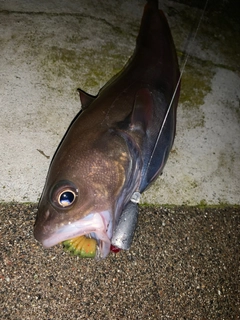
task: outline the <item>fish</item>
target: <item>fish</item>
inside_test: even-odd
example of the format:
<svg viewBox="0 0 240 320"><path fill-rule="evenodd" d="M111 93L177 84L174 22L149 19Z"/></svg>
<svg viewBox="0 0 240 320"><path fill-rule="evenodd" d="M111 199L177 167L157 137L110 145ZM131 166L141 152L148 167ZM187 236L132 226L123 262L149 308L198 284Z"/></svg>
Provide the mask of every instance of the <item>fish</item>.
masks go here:
<svg viewBox="0 0 240 320"><path fill-rule="evenodd" d="M63 138L54 155L49 168L44 188L40 199L34 229L34 236L46 249L63 242L73 243L79 237L86 239L96 239L96 259L105 259L111 251L117 251L121 249L129 249L137 225L138 205L142 193L149 188L162 172L170 153L174 140L176 129L176 118L177 108L180 92L180 71L175 47L169 26L163 11L158 9L158 0L149 0L145 5L135 49L131 57L123 69L103 86L97 95L93 96L78 88L81 104L81 110L74 119Z"/></svg>

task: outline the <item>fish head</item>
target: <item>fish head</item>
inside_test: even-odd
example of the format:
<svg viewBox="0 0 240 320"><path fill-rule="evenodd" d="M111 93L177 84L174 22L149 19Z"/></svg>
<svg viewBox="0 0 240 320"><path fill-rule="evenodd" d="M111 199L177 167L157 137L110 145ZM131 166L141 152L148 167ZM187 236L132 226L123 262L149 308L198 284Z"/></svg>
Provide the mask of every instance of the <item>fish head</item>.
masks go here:
<svg viewBox="0 0 240 320"><path fill-rule="evenodd" d="M99 258L105 258L108 254L110 249L112 233L121 210L123 200L121 196L122 190L125 186L131 160L129 156L124 143L117 137L114 139L105 138L91 145L90 140L87 148L79 142L76 142L74 146L71 143L71 133L60 147L55 156L50 166L45 186L38 207L37 217L34 229L34 237L46 248L51 247L63 241L83 235L95 238L97 242Z"/></svg>

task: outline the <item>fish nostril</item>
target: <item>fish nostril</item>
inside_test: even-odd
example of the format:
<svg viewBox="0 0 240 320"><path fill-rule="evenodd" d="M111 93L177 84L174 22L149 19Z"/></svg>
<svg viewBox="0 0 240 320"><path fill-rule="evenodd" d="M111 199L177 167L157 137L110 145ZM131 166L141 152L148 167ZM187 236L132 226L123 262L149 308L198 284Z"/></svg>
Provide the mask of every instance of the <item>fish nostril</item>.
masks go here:
<svg viewBox="0 0 240 320"><path fill-rule="evenodd" d="M50 211L48 210L44 211L42 215L42 212L38 210L37 213L36 221L35 222L34 227L36 227L36 225L41 221L39 220L43 221L42 220L44 221L48 219L50 215Z"/></svg>
<svg viewBox="0 0 240 320"><path fill-rule="evenodd" d="M48 210L46 211L45 211L44 215L45 219L49 219L48 218L50 214L50 211Z"/></svg>

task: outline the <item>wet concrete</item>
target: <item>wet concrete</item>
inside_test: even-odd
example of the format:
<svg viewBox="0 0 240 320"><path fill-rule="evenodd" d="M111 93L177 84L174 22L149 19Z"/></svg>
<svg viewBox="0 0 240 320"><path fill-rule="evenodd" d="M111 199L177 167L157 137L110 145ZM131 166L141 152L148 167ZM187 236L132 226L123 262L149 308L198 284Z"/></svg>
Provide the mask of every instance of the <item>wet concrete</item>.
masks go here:
<svg viewBox="0 0 240 320"><path fill-rule="evenodd" d="M240 319L239 288L239 243L240 209L232 207L220 209L185 207L164 208L160 207L142 207L139 222L132 247L129 251L110 255L104 261L84 260L64 252L61 245L45 250L33 239L33 227L36 209L36 205L12 204L0 204L0 246L0 318L13 320L86 319L93 320L148 319L207 320L212 319L221 320Z"/></svg>

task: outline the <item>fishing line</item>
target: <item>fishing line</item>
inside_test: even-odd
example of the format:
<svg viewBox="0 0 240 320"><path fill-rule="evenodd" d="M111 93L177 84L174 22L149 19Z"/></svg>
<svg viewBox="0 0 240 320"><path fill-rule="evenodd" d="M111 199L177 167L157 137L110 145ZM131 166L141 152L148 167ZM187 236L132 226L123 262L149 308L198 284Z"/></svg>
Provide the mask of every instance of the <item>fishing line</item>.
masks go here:
<svg viewBox="0 0 240 320"><path fill-rule="evenodd" d="M178 83L177 83L175 91L173 95L173 98L170 103L170 108L171 106L172 100L173 100L177 90L176 90L179 86L182 75L185 69L185 67L189 58L190 54L189 52L192 47L194 43L198 32L204 16L209 0L206 0L203 10L203 11L200 18L196 29L193 37L191 41L190 39L190 44L188 52L182 66Z"/></svg>
<svg viewBox="0 0 240 320"><path fill-rule="evenodd" d="M193 37L190 43L189 49L185 59L181 68L181 70L179 78L177 83L172 97L164 118L159 132L157 138L151 155L145 172L144 177L145 178L152 159L157 146L159 140L161 135L167 119L171 108L178 89L181 81L182 77L184 71L189 58L190 54L189 52L192 47L194 43L201 24L207 7L209 0L206 0L204 7L195 32Z"/></svg>

